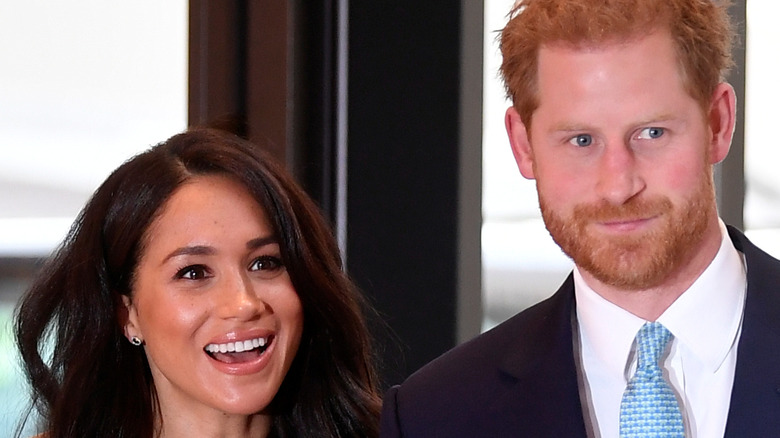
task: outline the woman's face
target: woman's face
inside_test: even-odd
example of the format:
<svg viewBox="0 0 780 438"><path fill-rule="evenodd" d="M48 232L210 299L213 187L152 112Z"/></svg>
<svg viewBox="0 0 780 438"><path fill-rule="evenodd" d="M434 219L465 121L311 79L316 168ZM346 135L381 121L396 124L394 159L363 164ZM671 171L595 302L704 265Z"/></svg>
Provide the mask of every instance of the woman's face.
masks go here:
<svg viewBox="0 0 780 438"><path fill-rule="evenodd" d="M263 210L243 186L225 176L196 177L178 189L163 207L162 212L146 232L145 247L136 271L131 298L125 300L128 314L125 332L128 337L136 336L142 339L163 415L167 417L172 412L194 414L202 420L210 413L250 415L263 412L277 393L298 349L303 329L302 306L281 259L278 241Z"/></svg>

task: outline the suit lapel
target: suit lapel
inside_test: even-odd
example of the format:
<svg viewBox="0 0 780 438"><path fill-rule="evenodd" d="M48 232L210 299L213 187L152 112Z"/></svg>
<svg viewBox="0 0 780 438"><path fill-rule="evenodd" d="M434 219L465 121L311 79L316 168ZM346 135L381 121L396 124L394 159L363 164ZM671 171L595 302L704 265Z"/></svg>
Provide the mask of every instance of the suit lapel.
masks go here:
<svg viewBox="0 0 780 438"><path fill-rule="evenodd" d="M514 415L518 422L516 430L537 431L526 436L556 436L575 437L586 437L577 379L578 374L574 356L572 320L574 313L574 291L573 278L571 274L558 291L549 299L528 310L515 331L518 340L517 347L507 352L500 364L500 372L508 379L513 379L514 388L505 395L512 400L499 400L499 404L505 403L521 415Z"/></svg>
<svg viewBox="0 0 780 438"><path fill-rule="evenodd" d="M729 227L729 233L737 249L744 253L747 267L747 294L741 334L738 348L736 369L725 436L729 437L766 436L780 436L780 263L749 242L745 236L734 228Z"/></svg>

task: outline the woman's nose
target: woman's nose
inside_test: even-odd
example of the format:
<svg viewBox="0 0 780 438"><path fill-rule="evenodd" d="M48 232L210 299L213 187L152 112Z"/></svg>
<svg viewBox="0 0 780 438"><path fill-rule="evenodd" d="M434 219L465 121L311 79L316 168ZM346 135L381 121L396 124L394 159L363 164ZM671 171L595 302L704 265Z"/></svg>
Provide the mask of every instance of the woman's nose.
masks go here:
<svg viewBox="0 0 780 438"><path fill-rule="evenodd" d="M226 281L220 294L219 316L224 319L232 319L244 321L254 319L263 313L266 309L266 304L249 279L245 276L239 276L231 281Z"/></svg>

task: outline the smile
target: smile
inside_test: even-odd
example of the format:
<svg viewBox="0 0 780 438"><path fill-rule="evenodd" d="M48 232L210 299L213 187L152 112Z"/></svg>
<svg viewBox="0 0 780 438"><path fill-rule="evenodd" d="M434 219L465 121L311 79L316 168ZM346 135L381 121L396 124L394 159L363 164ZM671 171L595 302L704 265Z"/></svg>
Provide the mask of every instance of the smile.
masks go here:
<svg viewBox="0 0 780 438"><path fill-rule="evenodd" d="M260 348L265 349L264 347L269 344L273 337L260 337L248 340L218 344L209 344L203 349L208 353L223 353L242 352L249 351Z"/></svg>
<svg viewBox="0 0 780 438"><path fill-rule="evenodd" d="M211 363L219 370L227 374L240 375L252 374L258 372L267 366L273 353L276 337L273 333L265 336L246 340L223 343L212 343L203 348L203 351L212 359Z"/></svg>

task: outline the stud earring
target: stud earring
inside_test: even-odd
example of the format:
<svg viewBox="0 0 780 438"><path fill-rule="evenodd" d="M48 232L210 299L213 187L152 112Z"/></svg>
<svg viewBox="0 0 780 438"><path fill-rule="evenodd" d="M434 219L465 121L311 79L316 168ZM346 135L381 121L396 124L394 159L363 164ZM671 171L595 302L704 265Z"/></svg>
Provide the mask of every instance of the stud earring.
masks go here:
<svg viewBox="0 0 780 438"><path fill-rule="evenodd" d="M136 336L132 336L130 340L130 343L135 346L139 346L141 345L143 341L138 337Z"/></svg>

